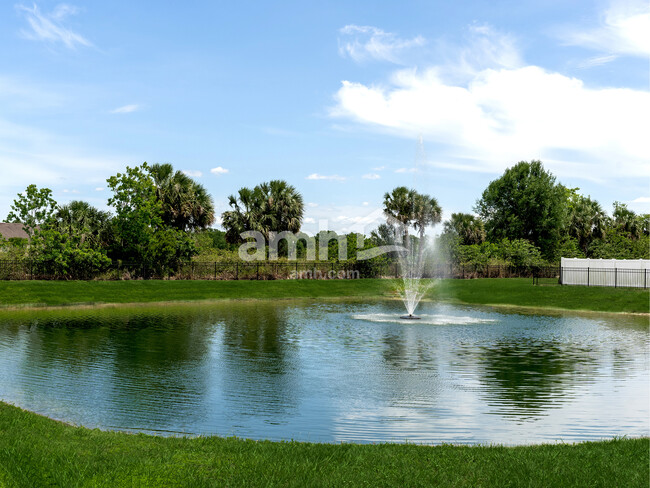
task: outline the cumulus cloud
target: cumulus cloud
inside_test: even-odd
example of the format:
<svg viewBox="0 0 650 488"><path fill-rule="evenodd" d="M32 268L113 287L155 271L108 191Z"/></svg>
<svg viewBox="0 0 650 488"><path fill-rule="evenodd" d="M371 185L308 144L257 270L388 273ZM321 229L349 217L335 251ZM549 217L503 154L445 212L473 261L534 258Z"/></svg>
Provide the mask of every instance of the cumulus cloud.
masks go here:
<svg viewBox="0 0 650 488"><path fill-rule="evenodd" d="M203 176L203 174L201 171L197 170L183 170L182 173L190 177L194 177L198 178Z"/></svg>
<svg viewBox="0 0 650 488"><path fill-rule="evenodd" d="M558 35L566 44L579 46L614 55L625 55L646 58L650 55L650 3L643 1L620 1L612 2L609 8L601 15L598 25L582 29L571 26L560 30Z"/></svg>
<svg viewBox="0 0 650 488"><path fill-rule="evenodd" d="M79 45L84 46L92 46L91 42L79 34L66 27L63 22L70 16L77 14L79 10L75 7L67 4L59 4L53 11L48 14L41 12L37 5L35 4L31 7L27 7L23 5L17 5L17 9L24 14L30 28L21 31L22 36L31 40L45 41L52 44L61 43L68 48L73 49Z"/></svg>
<svg viewBox="0 0 650 488"><path fill-rule="evenodd" d="M131 113L136 111L140 109L140 106L137 104L128 104L130 105L125 105L114 109L110 111L110 113L115 114L120 114Z"/></svg>
<svg viewBox="0 0 650 488"><path fill-rule="evenodd" d="M385 217L381 208L370 206L365 202L361 205L326 205L310 211L310 219L308 223L306 218L304 222L303 230L311 234L314 234L321 230L332 230L338 233L358 232L367 235L380 224L385 222Z"/></svg>
<svg viewBox="0 0 650 488"><path fill-rule="evenodd" d="M445 74L454 71L453 66L433 66L421 71L404 69L394 72L388 84L364 84L345 80L335 96L336 104L330 112L333 117L350 120L367 127L412 139L421 134L428 140L437 143L442 155L434 165L472 171L499 172L520 160L542 159L548 168L561 176L578 176L597 180L624 175L632 177L649 176L650 132L650 92L624 88L591 88L579 79L531 65L521 65L520 55L507 55L508 63L495 54L492 68L479 65L464 66L473 57L468 54L457 68L468 76L461 81ZM495 36L491 29L478 28L480 35Z"/></svg>
<svg viewBox="0 0 650 488"><path fill-rule="evenodd" d="M209 171L213 174L218 176L219 175L225 174L229 173L229 170L224 168L220 166L213 168Z"/></svg>
<svg viewBox="0 0 650 488"><path fill-rule="evenodd" d="M316 173L314 173L309 175L305 178L308 180L326 180L343 181L347 178L334 174L336 175L323 175Z"/></svg>
<svg viewBox="0 0 650 488"><path fill-rule="evenodd" d="M363 179L374 180L380 179L381 177L379 174L375 173L367 173L369 174L364 174L362 177Z"/></svg>
<svg viewBox="0 0 650 488"><path fill-rule="evenodd" d="M384 31L376 27L369 26L348 25L340 29L339 46L339 53L344 57L348 56L358 62L372 59L401 64L401 58L404 53L411 48L423 46L427 41L420 35L411 39L405 39L399 38L396 34Z"/></svg>

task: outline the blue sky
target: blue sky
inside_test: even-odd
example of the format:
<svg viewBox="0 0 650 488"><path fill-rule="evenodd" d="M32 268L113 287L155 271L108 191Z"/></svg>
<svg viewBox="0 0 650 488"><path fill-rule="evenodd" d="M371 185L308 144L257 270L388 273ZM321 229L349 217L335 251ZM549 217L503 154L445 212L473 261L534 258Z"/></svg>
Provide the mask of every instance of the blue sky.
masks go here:
<svg viewBox="0 0 650 488"><path fill-rule="evenodd" d="M650 7L648 2L518 1L483 2L402 1L398 2L145 2L1 2L0 19L0 218L6 216L14 196L31 183L51 188L58 203L80 198L104 209L108 195L105 179L131 164L168 162L196 177L212 194L219 214L225 210L227 197L242 187L281 177L297 187L307 201L305 229L312 232L321 227L369 232L381 219L382 194L398 185L413 186L438 198L446 217L457 211L469 212L489 182L519 160L541 159L561 182L599 200L609 212L615 199L640 212L650 212Z"/></svg>

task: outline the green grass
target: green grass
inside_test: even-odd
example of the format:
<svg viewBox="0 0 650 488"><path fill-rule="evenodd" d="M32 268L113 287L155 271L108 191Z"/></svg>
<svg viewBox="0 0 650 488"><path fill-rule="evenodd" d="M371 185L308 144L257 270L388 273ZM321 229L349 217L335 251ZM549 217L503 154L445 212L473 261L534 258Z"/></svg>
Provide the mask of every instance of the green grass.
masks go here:
<svg viewBox="0 0 650 488"><path fill-rule="evenodd" d="M234 438L207 437L197 438L168 438L92 430L66 425L0 402L0 487L55 486L194 486L408 486L535 487L539 486L648 487L650 439L622 439L590 443L514 447L450 446L319 444L288 442L259 442Z"/></svg>
<svg viewBox="0 0 650 488"><path fill-rule="evenodd" d="M363 280L290 280L266 281L25 281L0 281L0 306L48 306L108 303L141 303L201 300L236 299L334 298L339 297L395 297L395 284L392 280L367 279ZM498 305L573 310L586 310L606 312L650 313L650 290L572 286L534 286L531 279L506 279L439 280L428 294L428 298L471 304Z"/></svg>

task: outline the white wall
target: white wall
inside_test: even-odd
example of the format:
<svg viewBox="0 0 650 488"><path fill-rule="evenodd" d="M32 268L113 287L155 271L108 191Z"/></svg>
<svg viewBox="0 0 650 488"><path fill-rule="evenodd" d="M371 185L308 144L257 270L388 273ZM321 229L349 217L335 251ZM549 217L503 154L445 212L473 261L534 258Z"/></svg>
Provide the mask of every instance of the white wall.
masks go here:
<svg viewBox="0 0 650 488"><path fill-rule="evenodd" d="M643 288L650 287L650 260L631 260L597 259L561 258L561 283L568 285L576 285L630 287L639 287Z"/></svg>

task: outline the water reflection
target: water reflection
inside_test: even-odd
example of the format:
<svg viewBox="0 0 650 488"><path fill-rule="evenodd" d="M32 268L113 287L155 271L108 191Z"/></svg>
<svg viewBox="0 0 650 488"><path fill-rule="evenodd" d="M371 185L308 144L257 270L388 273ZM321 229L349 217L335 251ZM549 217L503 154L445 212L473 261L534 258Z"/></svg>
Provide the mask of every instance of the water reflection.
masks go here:
<svg viewBox="0 0 650 488"><path fill-rule="evenodd" d="M509 443L595 439L617 435L648 435L650 389L649 333L647 319L569 315L540 316L424 303L422 312L432 317L431 324L367 320L401 313L399 305L391 302L224 302L216 305L73 310L0 312L0 398L47 415L85 425L159 432L234 435L246 437L322 441L500 442Z"/></svg>
<svg viewBox="0 0 650 488"><path fill-rule="evenodd" d="M500 341L489 347L481 347L480 352L480 363L483 370L482 379L486 385L486 395L488 403L496 407L495 412L504 415L513 415L519 418L532 417L545 414L548 409L555 408L573 398L576 385L582 381L590 381L596 366L594 358L591 357L592 351L575 346L568 346L552 340L529 340L513 342Z"/></svg>
<svg viewBox="0 0 650 488"><path fill-rule="evenodd" d="M237 304L225 311L221 318L224 329L221 341L223 347L217 349L222 369L222 387L230 418L261 415L267 422L282 423L296 405L296 398L300 391L299 374L299 361L297 353L298 333L287 319L287 307L279 307L271 302L256 302L252 304ZM242 376L247 379L242 382Z"/></svg>

